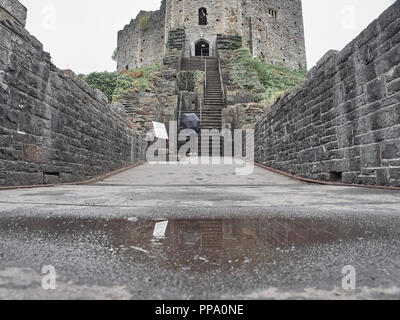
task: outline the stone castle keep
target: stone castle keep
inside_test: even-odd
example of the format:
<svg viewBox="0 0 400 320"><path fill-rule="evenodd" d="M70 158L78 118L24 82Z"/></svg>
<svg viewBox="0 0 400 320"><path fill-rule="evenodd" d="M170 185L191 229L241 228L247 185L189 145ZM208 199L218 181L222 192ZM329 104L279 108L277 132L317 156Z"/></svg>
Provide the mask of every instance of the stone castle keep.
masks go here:
<svg viewBox="0 0 400 320"><path fill-rule="evenodd" d="M152 12L143 11L122 30L118 34L118 46L116 54L118 71L137 68L161 62L172 34L178 30L184 30L184 56L217 56L217 37L236 36L243 40L243 46L251 50L253 57L262 58L271 63L286 65L296 69L306 69L306 59L302 7L301 0L212 0L163 0L160 10Z"/></svg>

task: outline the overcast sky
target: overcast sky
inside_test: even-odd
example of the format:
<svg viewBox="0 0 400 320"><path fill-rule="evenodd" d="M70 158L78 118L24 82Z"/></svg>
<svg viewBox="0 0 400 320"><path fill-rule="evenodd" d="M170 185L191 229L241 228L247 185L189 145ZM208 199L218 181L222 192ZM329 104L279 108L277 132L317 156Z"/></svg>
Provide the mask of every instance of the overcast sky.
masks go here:
<svg viewBox="0 0 400 320"><path fill-rule="evenodd" d="M27 29L44 44L44 49L52 55L54 63L61 69L71 69L78 73L89 73L93 71L113 71L116 67L115 62L111 60L112 54L117 45L117 32L125 26L141 10L158 10L161 0L115 0L111 1L99 0L20 0L28 9L28 16ZM303 0L307 56L309 69L330 49L340 50L395 1L390 0Z"/></svg>

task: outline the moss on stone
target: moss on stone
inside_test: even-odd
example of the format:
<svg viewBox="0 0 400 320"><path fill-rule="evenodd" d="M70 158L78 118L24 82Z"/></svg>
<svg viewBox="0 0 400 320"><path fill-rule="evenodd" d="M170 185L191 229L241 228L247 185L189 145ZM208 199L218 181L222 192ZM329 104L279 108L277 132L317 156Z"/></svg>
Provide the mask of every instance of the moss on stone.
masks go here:
<svg viewBox="0 0 400 320"><path fill-rule="evenodd" d="M138 26L141 31L146 31L150 26L150 14L146 13L144 15L140 17L138 22Z"/></svg>

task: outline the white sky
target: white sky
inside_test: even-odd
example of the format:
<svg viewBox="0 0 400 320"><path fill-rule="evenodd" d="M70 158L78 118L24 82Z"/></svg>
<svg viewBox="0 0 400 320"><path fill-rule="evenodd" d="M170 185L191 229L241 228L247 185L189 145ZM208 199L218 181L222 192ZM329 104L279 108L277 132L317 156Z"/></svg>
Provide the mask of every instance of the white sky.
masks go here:
<svg viewBox="0 0 400 320"><path fill-rule="evenodd" d="M130 22L140 10L158 10L161 0L115 0L111 1L101 0L20 0L28 9L28 16L27 29L44 44L44 49L52 55L54 63L61 69L71 69L78 73L89 73L95 71L114 71L116 66L111 59L112 54L117 45L117 32ZM371 22L381 14L395 0L303 0L306 43L308 65L309 69L330 49L340 50L355 37Z"/></svg>

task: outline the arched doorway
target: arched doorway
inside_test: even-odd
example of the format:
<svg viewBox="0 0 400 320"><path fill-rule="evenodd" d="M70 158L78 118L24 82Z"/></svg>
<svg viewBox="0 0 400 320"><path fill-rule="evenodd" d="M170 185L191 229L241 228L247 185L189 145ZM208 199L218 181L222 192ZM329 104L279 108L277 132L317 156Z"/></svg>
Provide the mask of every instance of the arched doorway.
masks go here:
<svg viewBox="0 0 400 320"><path fill-rule="evenodd" d="M199 40L195 45L195 56L209 56L210 54L210 46L208 42L204 40Z"/></svg>

